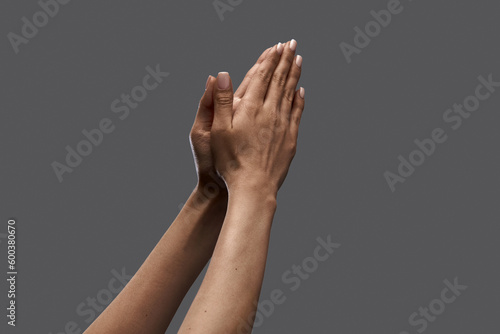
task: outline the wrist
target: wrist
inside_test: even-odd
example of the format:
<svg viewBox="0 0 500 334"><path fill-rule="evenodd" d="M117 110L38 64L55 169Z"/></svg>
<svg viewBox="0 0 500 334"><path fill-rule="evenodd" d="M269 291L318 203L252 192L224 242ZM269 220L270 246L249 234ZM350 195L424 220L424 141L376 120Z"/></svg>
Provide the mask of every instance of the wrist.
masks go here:
<svg viewBox="0 0 500 334"><path fill-rule="evenodd" d="M276 196L271 192L258 192L248 188L229 191L229 197L225 223L230 228L236 231L243 231L249 235L257 230L260 231L265 231L272 226L273 218L277 208ZM234 218L228 220L228 217Z"/></svg>
<svg viewBox="0 0 500 334"><path fill-rule="evenodd" d="M228 202L250 203L254 203L263 208L275 211L277 207L277 191L272 187L267 184L260 185L256 183L250 184L246 183L245 185L235 185L229 187L229 195Z"/></svg>
<svg viewBox="0 0 500 334"><path fill-rule="evenodd" d="M220 230L228 205L227 190L225 195L222 191L216 195L207 192L204 187L199 184L198 183L181 209L182 221L204 226L205 228Z"/></svg>
<svg viewBox="0 0 500 334"><path fill-rule="evenodd" d="M230 194L239 193L237 194L244 193L250 195L254 195L267 198L271 198L276 200L277 197L278 187L271 182L267 181L263 178L240 178L240 181L236 181L228 182L228 190Z"/></svg>
<svg viewBox="0 0 500 334"><path fill-rule="evenodd" d="M200 203L204 202L211 205L219 206L225 208L227 205L228 198L228 194L227 190L225 186L221 186L219 183L211 181L206 182L204 181L199 181L193 191L193 195L196 202Z"/></svg>

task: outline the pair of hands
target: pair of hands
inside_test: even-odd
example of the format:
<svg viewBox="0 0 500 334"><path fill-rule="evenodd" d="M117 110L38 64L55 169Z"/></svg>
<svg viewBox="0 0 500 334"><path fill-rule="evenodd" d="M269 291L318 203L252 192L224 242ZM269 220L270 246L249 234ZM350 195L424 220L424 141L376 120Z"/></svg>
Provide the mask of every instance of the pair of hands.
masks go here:
<svg viewBox="0 0 500 334"><path fill-rule="evenodd" d="M265 191L275 197L286 176L291 162L295 154L300 120L304 106L304 88L296 89L301 74L302 56L295 56L297 44L294 39L284 44L280 43L264 51L255 64L248 72L238 89L234 94L231 80L228 72L220 72L216 78L209 76L205 92L200 101L198 111L190 135L190 140L198 173L199 185L204 186L220 176L229 191L247 190Z"/></svg>
<svg viewBox="0 0 500 334"><path fill-rule="evenodd" d="M178 333L226 333L241 332L242 324L251 329L264 274L271 225L276 206L276 194L286 175L296 147L299 123L304 106L304 89L296 90L301 71L302 58L294 55L297 43L293 41L276 45L264 52L246 76L234 95L229 73L221 72L216 78L209 76L190 135L199 179L196 188L177 217L138 271L116 298L84 333L164 333L188 290L210 258L212 259L197 295ZM209 188L218 183L217 190L222 196L215 196Z"/></svg>

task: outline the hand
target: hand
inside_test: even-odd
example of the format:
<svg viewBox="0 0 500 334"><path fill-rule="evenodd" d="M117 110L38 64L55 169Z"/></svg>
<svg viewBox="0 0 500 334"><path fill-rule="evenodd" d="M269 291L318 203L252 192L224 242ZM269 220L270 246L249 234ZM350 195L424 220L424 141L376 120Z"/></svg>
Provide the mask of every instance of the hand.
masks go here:
<svg viewBox="0 0 500 334"><path fill-rule="evenodd" d="M211 132L214 116L213 89L217 79L210 75L207 80L204 94L200 100L196 117L189 136L198 176L198 186L202 188L214 181L226 192L225 185L216 172L213 160L210 146L211 140ZM257 69L271 48L264 51L255 64L247 73L243 81L234 95L234 106L236 107L244 96L250 82Z"/></svg>
<svg viewBox="0 0 500 334"><path fill-rule="evenodd" d="M273 46L265 55L247 84L244 95L235 104L231 80L228 73L224 72L219 73L213 90L214 116L211 134L211 145L216 169L224 180L229 190L243 188L247 190L268 191L275 196L285 178L292 160L295 154L300 120L304 106L304 89L296 90L301 71L302 56L295 56L296 41Z"/></svg>

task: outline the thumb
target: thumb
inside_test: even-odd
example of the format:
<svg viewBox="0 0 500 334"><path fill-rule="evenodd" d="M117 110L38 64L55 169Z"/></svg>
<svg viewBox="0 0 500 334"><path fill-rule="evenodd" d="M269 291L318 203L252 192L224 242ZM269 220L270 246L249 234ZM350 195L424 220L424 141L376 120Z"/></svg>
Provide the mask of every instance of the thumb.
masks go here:
<svg viewBox="0 0 500 334"><path fill-rule="evenodd" d="M219 72L214 87L213 95L214 109L214 122L217 126L221 126L226 127L230 125L232 121L233 111L233 91L232 82L228 72Z"/></svg>

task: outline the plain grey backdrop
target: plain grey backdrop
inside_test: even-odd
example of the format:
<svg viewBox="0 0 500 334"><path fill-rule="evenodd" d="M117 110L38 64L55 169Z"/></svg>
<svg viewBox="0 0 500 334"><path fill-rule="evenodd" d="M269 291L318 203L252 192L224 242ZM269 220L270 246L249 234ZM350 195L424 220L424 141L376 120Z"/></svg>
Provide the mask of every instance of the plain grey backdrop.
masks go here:
<svg viewBox="0 0 500 334"><path fill-rule="evenodd" d="M89 298L104 297L113 270L133 275L173 220L197 181L187 137L208 75L228 70L236 88L262 51L273 44L295 38L304 61L300 85L306 87L306 105L300 130L298 152L280 193L261 298L267 300L272 289L281 289L287 297L253 333L303 333L382 334L417 333L424 325L410 326L408 318L421 307L438 307L445 279L468 287L426 326L424 333L497 334L500 305L499 230L500 204L499 151L500 91L495 92L454 131L442 118L445 111L474 93L480 75L500 81L499 4L494 1L400 1L404 9L348 64L338 44L354 44L355 28L374 20L369 11L387 9L388 0L339 1L235 1L221 21L212 1L72 1L59 7L59 12L15 53L7 34L21 34L24 16L30 21L41 8L37 1L4 0L0 6L1 100L0 266L3 278L7 271L6 220L16 217L18 230L17 327L6 325L7 287L5 279L0 282L1 333L65 333L64 328L73 320L84 331L89 317L77 314L77 307ZM74 148L83 139L82 130L96 128L103 117L111 119L116 128L60 183L50 165L55 161L64 163L67 144ZM413 140L429 138L433 128L443 128L448 137L393 193L383 175L387 170L397 174L399 154L406 158L417 148ZM123 121L110 109L111 102L141 83L148 65L171 74ZM312 255L319 236L342 245L293 292L281 275ZM177 331L203 277L202 273L182 304L167 333Z"/></svg>

